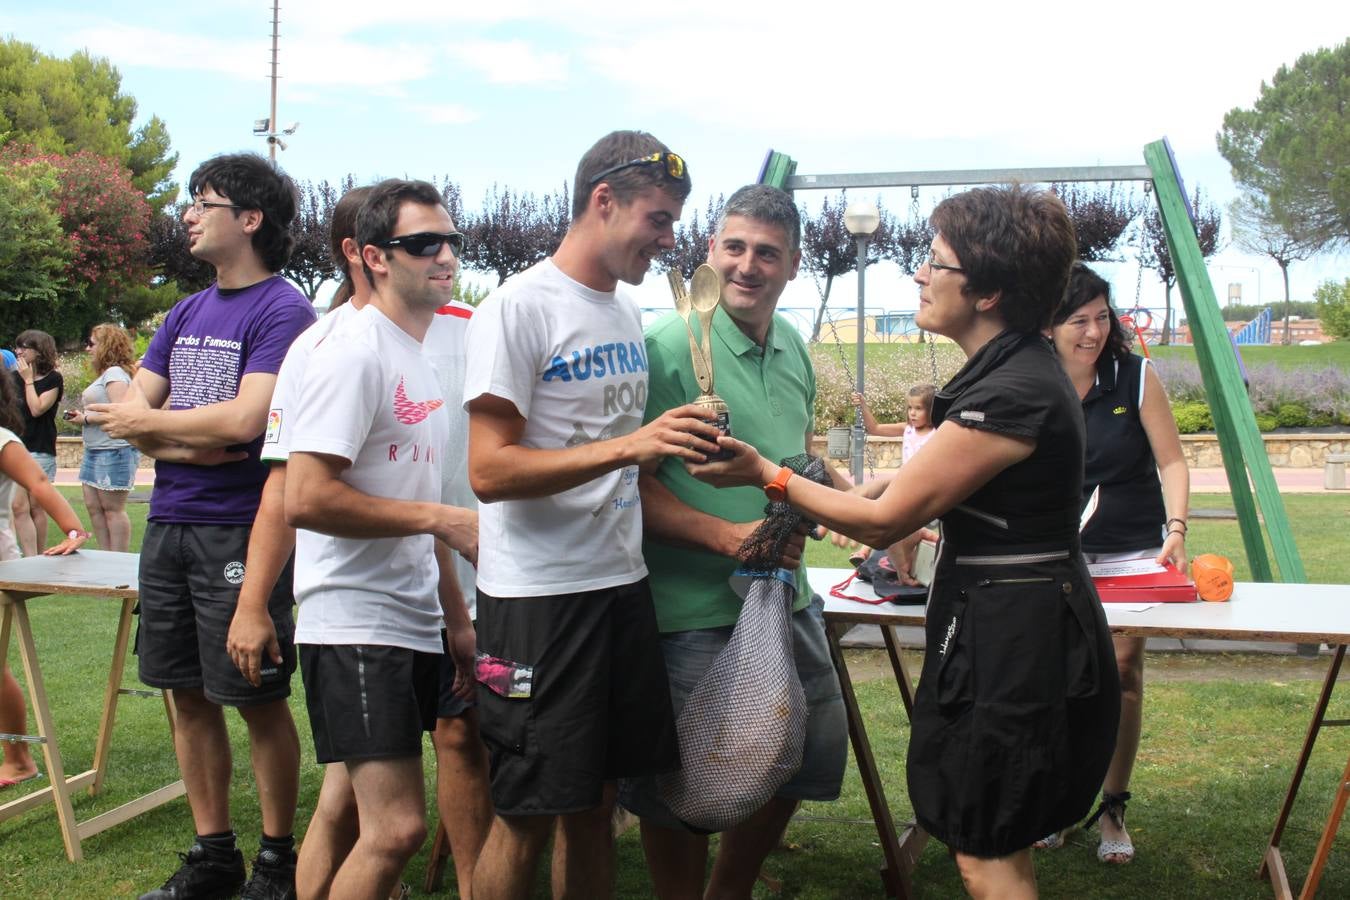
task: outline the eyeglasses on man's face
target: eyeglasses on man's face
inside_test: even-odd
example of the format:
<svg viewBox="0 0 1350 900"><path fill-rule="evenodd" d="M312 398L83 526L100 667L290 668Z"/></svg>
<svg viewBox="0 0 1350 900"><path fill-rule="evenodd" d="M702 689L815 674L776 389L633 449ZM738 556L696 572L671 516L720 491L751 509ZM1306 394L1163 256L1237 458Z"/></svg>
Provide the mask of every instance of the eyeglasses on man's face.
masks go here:
<svg viewBox="0 0 1350 900"><path fill-rule="evenodd" d="M633 167L651 165L664 165L666 175L674 181L683 181L687 179L687 171L684 159L673 152L657 152L652 154L607 168L603 170L591 178L589 184L595 185L607 176L619 171Z"/></svg>
<svg viewBox="0 0 1350 900"><path fill-rule="evenodd" d="M421 232L408 235L394 237L380 242L375 242L375 246L385 248L400 247L412 256L420 258L433 258L439 254L442 245L448 244L452 252L456 257L460 256L465 245L465 238L462 232L439 233L433 232Z"/></svg>
<svg viewBox="0 0 1350 900"><path fill-rule="evenodd" d="M216 208L243 209L244 207L228 202L209 201L200 199L196 199L193 203L186 208L185 212L189 211L198 216L202 216L207 209Z"/></svg>

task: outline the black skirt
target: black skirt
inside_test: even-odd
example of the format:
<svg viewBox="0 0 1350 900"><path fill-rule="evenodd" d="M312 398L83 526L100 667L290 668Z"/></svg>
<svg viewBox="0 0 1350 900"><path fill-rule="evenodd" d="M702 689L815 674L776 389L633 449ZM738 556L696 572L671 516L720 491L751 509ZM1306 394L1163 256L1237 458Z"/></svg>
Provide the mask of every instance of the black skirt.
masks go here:
<svg viewBox="0 0 1350 900"><path fill-rule="evenodd" d="M1100 603L1077 550L1009 555L1006 547L986 556L944 545L927 610L925 657L914 709L907 767L909 791L919 825L954 851L985 858L1006 856L1087 816L1114 751L1120 709L1120 691L1112 643Z"/></svg>

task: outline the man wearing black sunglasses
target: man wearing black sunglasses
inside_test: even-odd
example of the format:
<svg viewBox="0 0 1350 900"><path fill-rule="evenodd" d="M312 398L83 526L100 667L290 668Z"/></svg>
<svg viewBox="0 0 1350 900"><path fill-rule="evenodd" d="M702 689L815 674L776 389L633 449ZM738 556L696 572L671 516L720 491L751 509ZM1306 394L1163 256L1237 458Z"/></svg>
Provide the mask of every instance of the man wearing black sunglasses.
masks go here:
<svg viewBox="0 0 1350 900"><path fill-rule="evenodd" d="M480 305L469 326L465 400L469 415L469 478L481 502L478 585L478 700L482 734L492 757L492 791L496 816L476 868L473 889L477 900L527 897L538 857L558 821L552 873L555 894L597 898L612 894L613 858L610 817L616 778L674 770L679 765L670 700L641 549L637 472L669 456L703 460L696 448L718 434L694 405L681 406L642 426L647 389L647 363L637 306L616 290L619 281L640 283L655 256L673 246L673 225L691 188L684 161L648 133L614 131L584 154L576 174L572 224L553 256L506 282Z"/></svg>
<svg viewBox="0 0 1350 900"><path fill-rule="evenodd" d="M287 702L294 665L291 579L288 571L270 594L268 606L284 659L266 664L256 687L237 670L226 651L227 633L244 576L247 544L267 470L259 458L273 387L288 346L316 318L308 300L276 272L286 263L295 242L288 229L296 209L297 191L291 179L255 153L217 156L198 167L188 182L193 203L183 211L191 254L216 268L217 283L177 304L154 336L124 403L89 405L89 414L111 437L124 438L157 460L154 492L140 556L140 620L137 642L140 678L151 686L172 690L177 712L175 743L197 835L180 868L161 887L142 896L154 900L230 895L244 886L245 870L229 817L231 754L223 706L236 706L248 727L253 768L259 791L263 835L245 896L282 896L294 880L293 823L298 791L299 741Z"/></svg>
<svg viewBox="0 0 1350 900"><path fill-rule="evenodd" d="M425 803L421 757L424 732L436 727L443 622L456 670L451 691L462 700L473 696L474 633L451 559L452 549L472 558L478 544L474 513L441 504L442 467L462 463L444 458L450 424L436 375L421 348L438 310L450 301L457 267L457 234L439 191L427 182L390 179L375 186L355 219L364 275L372 287L370 302L317 346L301 375L298 406L290 434L284 505L287 520L296 527L297 637L317 760L327 766L319 806L347 810L346 828L326 826L329 858L311 866L308 841L297 888L305 896L387 897L425 836ZM360 831L354 843L333 840Z"/></svg>

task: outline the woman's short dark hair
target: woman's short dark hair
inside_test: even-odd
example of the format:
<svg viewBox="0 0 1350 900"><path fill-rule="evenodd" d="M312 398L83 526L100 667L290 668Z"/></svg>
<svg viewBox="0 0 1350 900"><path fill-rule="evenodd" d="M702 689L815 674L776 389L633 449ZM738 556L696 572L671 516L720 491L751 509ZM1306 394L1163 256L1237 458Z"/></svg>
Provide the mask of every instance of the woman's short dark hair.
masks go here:
<svg viewBox="0 0 1350 900"><path fill-rule="evenodd" d="M1105 299L1110 322L1107 338L1105 344L1107 350L1115 359L1123 359L1131 354L1131 343L1111 302L1110 284L1082 261L1075 261L1071 271L1068 287L1052 321L1053 326L1061 325L1080 308L1100 297Z"/></svg>
<svg viewBox="0 0 1350 900"><path fill-rule="evenodd" d="M998 310L1009 328L1023 333L1045 331L1063 294L1076 253L1075 229L1063 203L1052 191L1017 185L977 188L944 199L935 209L929 221L955 253L967 280L961 289L966 297L987 297L999 293Z"/></svg>
<svg viewBox="0 0 1350 900"><path fill-rule="evenodd" d="M20 333L16 339L15 344L16 348L31 348L36 352L37 356L33 366L36 375L40 377L53 370L57 365L57 352L54 340L50 334L40 330L30 329Z"/></svg>
<svg viewBox="0 0 1350 900"><path fill-rule="evenodd" d="M259 210L263 215L263 224L251 237L252 246L270 273L279 271L288 263L295 241L289 227L295 216L299 199L297 187L289 176L258 154L253 153L220 154L200 164L190 177L188 187L190 197L197 198L205 189L211 189L242 209L230 210L236 217L244 210Z"/></svg>
<svg viewBox="0 0 1350 900"><path fill-rule="evenodd" d="M586 212L597 175L608 169L658 153L670 153L666 145L649 133L638 131L615 131L603 137L590 148L579 162L574 179L572 221L579 219ZM626 205L635 196L650 187L657 186L682 203L691 192L691 182L686 169L685 176L677 180L669 176L664 165L651 164L629 166L605 175L601 181L608 185L619 202Z"/></svg>
<svg viewBox="0 0 1350 900"><path fill-rule="evenodd" d="M361 208L371 191L371 186L360 186L347 191L339 200L333 210L330 231L330 253L333 261L343 273L343 280L330 303L329 309L336 308L350 299L354 292L354 279L357 274L352 272L347 258L343 250L343 244L346 239L356 239L356 218Z"/></svg>

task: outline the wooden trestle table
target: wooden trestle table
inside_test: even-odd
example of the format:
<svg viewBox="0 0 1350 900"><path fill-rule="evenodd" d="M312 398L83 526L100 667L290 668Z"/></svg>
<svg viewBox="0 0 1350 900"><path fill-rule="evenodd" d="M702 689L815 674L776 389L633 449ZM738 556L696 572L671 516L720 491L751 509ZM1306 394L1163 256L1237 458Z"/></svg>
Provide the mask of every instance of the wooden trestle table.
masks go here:
<svg viewBox="0 0 1350 900"><path fill-rule="evenodd" d="M67 556L37 556L0 563L0 607L4 608L0 628L0 660L6 659L12 623L17 622L17 631L29 698L33 708L37 734L22 737L41 746L49 785L0 806L0 822L54 802L67 856L72 861L82 860L82 840L185 794L183 781L179 780L83 822L76 822L70 792L87 785L89 796L97 795L104 785L118 699L123 693L159 693L122 688L122 675L137 596L138 554L83 550ZM111 659L92 767L81 774L66 775L39 660L38 643L34 636L28 608L30 602L56 593L119 602L122 610L111 643ZM175 715L171 699L166 693L164 700L172 730Z"/></svg>
<svg viewBox="0 0 1350 900"><path fill-rule="evenodd" d="M1330 644L1334 650L1288 790L1260 866L1259 875L1270 879L1277 898L1293 898L1279 845L1319 730L1325 726L1350 725L1350 721L1325 718L1350 638L1350 585L1261 583L1238 583L1229 602L1164 603L1139 611L1130 604L1105 604L1108 623L1113 634L1166 638ZM841 635L856 624L879 625L907 716L912 715L914 686L901 655L897 628L924 625L924 605L870 604L830 597L830 588L846 579L852 570L819 568L808 570L811 587L825 599L825 617L832 656L839 675L854 754L879 835L885 864L880 874L888 896L912 897L911 874L928 836L917 824L909 823L898 833L891 815L840 644ZM1299 897L1308 898L1315 892L1350 795L1350 765L1348 761ZM872 596L869 585L855 581L848 591L858 596Z"/></svg>

